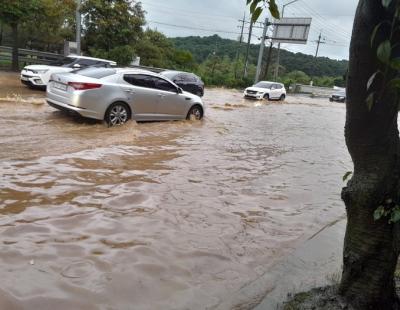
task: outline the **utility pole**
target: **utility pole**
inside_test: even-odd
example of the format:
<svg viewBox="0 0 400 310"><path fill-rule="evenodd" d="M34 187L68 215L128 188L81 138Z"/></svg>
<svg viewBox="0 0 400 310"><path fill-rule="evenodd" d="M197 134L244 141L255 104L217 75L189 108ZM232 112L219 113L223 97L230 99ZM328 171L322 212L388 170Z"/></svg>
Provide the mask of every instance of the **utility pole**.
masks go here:
<svg viewBox="0 0 400 310"><path fill-rule="evenodd" d="M317 46L315 56L315 58L317 58L320 44L326 43L322 41L321 40L322 36L321 31L318 38L319 39L315 42L317 42Z"/></svg>
<svg viewBox="0 0 400 310"><path fill-rule="evenodd" d="M256 73L255 80L255 82L256 84L259 80L260 75L261 71L263 54L264 53L265 41L268 28L269 24L268 22L268 18L266 18L265 21L264 25L263 34L261 38L261 40L258 58Z"/></svg>
<svg viewBox="0 0 400 310"><path fill-rule="evenodd" d="M234 72L235 78L237 78L237 70L239 58L242 42L243 38L243 34L245 21L245 13L242 21L241 30L241 32L239 42L239 44L236 55L235 67Z"/></svg>
<svg viewBox="0 0 400 310"><path fill-rule="evenodd" d="M271 40L269 50L268 56L267 59L266 68L265 75L265 79L267 79L268 75L269 68L270 62L272 51L273 42L271 38Z"/></svg>
<svg viewBox="0 0 400 310"><path fill-rule="evenodd" d="M81 0L77 0L76 15L76 44L77 54L80 55L81 53L81 15L80 11L81 5Z"/></svg>
<svg viewBox="0 0 400 310"><path fill-rule="evenodd" d="M274 79L275 81L278 77L279 73L280 53L280 50L281 44L279 41L278 45L277 54L276 67L274 75ZM287 3L282 6L282 11L281 18L283 18L284 14L285 7L289 5L298 1L300 0L294 0L292 1Z"/></svg>
<svg viewBox="0 0 400 310"><path fill-rule="evenodd" d="M254 23L252 19L250 21L250 25L248 38L246 54L245 60L244 73L244 77L247 77L248 71L248 58L250 46L252 32L253 24Z"/></svg>

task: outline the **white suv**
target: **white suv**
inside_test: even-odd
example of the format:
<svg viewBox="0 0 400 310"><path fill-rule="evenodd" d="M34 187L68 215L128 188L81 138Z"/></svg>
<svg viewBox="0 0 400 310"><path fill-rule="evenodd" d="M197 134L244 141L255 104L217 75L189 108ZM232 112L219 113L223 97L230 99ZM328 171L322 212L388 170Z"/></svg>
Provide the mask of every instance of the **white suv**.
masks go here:
<svg viewBox="0 0 400 310"><path fill-rule="evenodd" d="M70 55L66 57L61 59L54 62L49 65L33 65L25 66L21 72L20 78L22 83L30 87L35 88L45 89L49 81L51 74L55 73L70 72L77 69L82 68L93 66L96 67L105 67L116 66L116 62L108 60L96 58L81 56L74 55Z"/></svg>
<svg viewBox="0 0 400 310"><path fill-rule="evenodd" d="M279 100L284 100L286 96L286 90L283 84L274 82L264 81L260 81L254 85L245 89L244 94L245 98L257 99L262 100L260 99L274 100L272 99Z"/></svg>

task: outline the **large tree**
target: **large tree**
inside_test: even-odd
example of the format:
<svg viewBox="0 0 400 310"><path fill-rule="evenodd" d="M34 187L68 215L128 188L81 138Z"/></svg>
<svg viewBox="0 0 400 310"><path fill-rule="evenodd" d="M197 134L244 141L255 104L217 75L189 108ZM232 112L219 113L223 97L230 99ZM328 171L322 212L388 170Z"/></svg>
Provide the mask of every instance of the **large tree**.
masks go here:
<svg viewBox="0 0 400 310"><path fill-rule="evenodd" d="M343 271L339 292L347 304L357 309L400 309L396 294L394 276L400 249L399 229L400 211L400 144L397 120L399 101L400 78L398 77L400 66L400 30L399 26L400 14L400 0L360 0L356 13L351 40L347 92L345 138L354 166L353 176L342 192L342 198L345 203L347 214L347 225L343 253ZM262 5L269 3L272 15L278 15L274 0L247 0L251 7L254 19L258 18L262 10Z"/></svg>
<svg viewBox="0 0 400 310"><path fill-rule="evenodd" d="M399 232L398 228L400 197L400 142L397 122L399 98L397 89L399 80L395 77L398 75L399 39L399 0L360 0L355 18L350 49L350 59L348 76L345 133L346 143L354 164L354 175L342 192L342 197L346 205L347 217L347 225L343 255L343 273L339 291L348 302L360 309L392 309L397 302L394 280L394 274L399 254Z"/></svg>
<svg viewBox="0 0 400 310"><path fill-rule="evenodd" d="M10 26L12 30L13 43L12 56L12 70L19 70L18 57L18 27L24 20L28 20L35 15L40 8L41 4L41 0L9 0L5 1L0 1L0 20Z"/></svg>
<svg viewBox="0 0 400 310"><path fill-rule="evenodd" d="M100 56L118 61L122 65L127 65L131 61L134 54L134 46L142 36L143 31L142 27L145 23L144 12L140 3L134 0L83 0L82 12L84 17L84 38L86 49L89 53L96 56Z"/></svg>
<svg viewBox="0 0 400 310"><path fill-rule="evenodd" d="M76 0L40 0L40 10L38 10L28 18L23 20L23 23L20 28L20 35L21 41L25 41L28 48L33 49L37 49L43 51L62 51L65 38L70 41L75 40L75 21Z"/></svg>

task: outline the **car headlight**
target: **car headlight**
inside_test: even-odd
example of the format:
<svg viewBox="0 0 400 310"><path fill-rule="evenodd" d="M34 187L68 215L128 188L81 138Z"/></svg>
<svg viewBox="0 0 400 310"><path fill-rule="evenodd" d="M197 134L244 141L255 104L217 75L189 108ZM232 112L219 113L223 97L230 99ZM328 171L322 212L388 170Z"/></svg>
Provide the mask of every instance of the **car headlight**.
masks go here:
<svg viewBox="0 0 400 310"><path fill-rule="evenodd" d="M43 74L47 72L49 70L33 70L31 71L35 74Z"/></svg>

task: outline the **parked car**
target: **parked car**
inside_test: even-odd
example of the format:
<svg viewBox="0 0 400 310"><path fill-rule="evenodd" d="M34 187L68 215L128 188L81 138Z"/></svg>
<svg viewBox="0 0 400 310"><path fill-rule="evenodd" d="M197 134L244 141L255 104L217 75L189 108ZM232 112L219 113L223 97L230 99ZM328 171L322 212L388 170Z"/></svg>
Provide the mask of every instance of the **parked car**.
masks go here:
<svg viewBox="0 0 400 310"><path fill-rule="evenodd" d="M255 99L280 100L284 100L286 96L286 90L283 84L274 82L264 81L260 81L254 85L245 89L244 94L245 98Z"/></svg>
<svg viewBox="0 0 400 310"><path fill-rule="evenodd" d="M200 77L192 73L167 70L169 71L164 71L160 73L162 75L166 77L182 88L184 90L191 93L201 97L204 95L204 84Z"/></svg>
<svg viewBox="0 0 400 310"><path fill-rule="evenodd" d="M346 94L345 90L341 90L337 92L336 92L330 96L329 100L331 101L329 102L340 102L344 103L346 100Z"/></svg>
<svg viewBox="0 0 400 310"><path fill-rule="evenodd" d="M20 78L22 83L32 88L45 89L49 81L50 77L53 73L68 72L81 68L84 68L89 66L102 67L107 67L116 66L116 63L113 61L102 59L75 55L71 55L51 63L50 65L31 65L25 66L21 72Z"/></svg>
<svg viewBox="0 0 400 310"><path fill-rule="evenodd" d="M104 120L111 126L124 124L130 119L141 121L175 120L186 119L192 119L199 120L203 118L205 108L201 98L183 90L173 82L162 76L153 72L136 69L94 68L86 68L76 72L53 74L47 88L47 103L53 107L89 118Z"/></svg>

